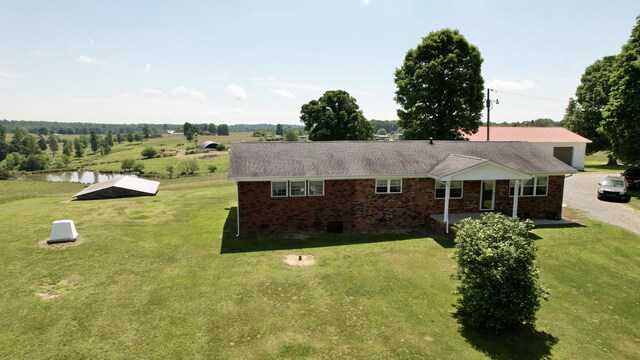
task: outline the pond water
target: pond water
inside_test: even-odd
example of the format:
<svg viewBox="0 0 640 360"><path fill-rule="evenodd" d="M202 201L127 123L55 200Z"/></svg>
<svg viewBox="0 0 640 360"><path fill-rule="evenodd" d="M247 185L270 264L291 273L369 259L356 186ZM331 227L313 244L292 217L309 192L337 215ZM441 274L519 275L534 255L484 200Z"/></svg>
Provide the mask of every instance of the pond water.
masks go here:
<svg viewBox="0 0 640 360"><path fill-rule="evenodd" d="M125 176L129 176L138 177L134 175L110 173L111 174L106 174L95 171L61 171L63 172L58 172L34 174L27 175L26 177L32 180L54 182L73 182L87 184L97 183Z"/></svg>

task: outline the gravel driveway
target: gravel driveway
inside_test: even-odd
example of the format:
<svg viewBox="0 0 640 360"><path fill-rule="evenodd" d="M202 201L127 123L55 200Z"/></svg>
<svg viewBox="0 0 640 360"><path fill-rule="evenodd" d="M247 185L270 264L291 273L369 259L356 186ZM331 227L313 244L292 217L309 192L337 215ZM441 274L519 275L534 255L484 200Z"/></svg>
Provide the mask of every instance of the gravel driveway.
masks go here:
<svg viewBox="0 0 640 360"><path fill-rule="evenodd" d="M564 196L564 203L571 207L585 212L587 216L593 219L619 226L634 232L640 235L640 213L626 204L618 202L601 201L597 199L597 193L598 183L602 181L607 175L619 175L613 173L609 174L605 173L579 173L565 179Z"/></svg>

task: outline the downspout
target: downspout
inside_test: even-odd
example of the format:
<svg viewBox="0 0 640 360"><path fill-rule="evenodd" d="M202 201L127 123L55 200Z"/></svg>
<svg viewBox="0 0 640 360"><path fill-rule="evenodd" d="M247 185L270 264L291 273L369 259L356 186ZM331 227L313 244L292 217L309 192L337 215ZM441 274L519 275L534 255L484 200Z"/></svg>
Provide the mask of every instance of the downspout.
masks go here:
<svg viewBox="0 0 640 360"><path fill-rule="evenodd" d="M448 235L449 231L449 206L450 192L451 180L447 180L445 184L446 184L445 191L445 205L444 212L445 230Z"/></svg>
<svg viewBox="0 0 640 360"><path fill-rule="evenodd" d="M518 202L520 190L520 179L516 179L515 181L514 192L513 209L512 218L516 219L517 217Z"/></svg>
<svg viewBox="0 0 640 360"><path fill-rule="evenodd" d="M237 232L236 237L239 237L240 233L240 224L239 205L239 183L240 182L236 181L237 189L237 204L236 208L237 214Z"/></svg>

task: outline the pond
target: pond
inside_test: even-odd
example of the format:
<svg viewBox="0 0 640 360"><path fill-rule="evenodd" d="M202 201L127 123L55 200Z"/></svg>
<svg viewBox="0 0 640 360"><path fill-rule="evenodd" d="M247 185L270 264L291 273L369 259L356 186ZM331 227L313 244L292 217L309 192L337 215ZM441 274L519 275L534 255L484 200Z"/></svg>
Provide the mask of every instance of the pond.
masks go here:
<svg viewBox="0 0 640 360"><path fill-rule="evenodd" d="M96 171L61 171L63 172L42 173L25 175L29 179L38 181L59 182L73 182L87 184L91 184L105 181L125 176L129 176L138 177L134 175L111 173L107 174Z"/></svg>

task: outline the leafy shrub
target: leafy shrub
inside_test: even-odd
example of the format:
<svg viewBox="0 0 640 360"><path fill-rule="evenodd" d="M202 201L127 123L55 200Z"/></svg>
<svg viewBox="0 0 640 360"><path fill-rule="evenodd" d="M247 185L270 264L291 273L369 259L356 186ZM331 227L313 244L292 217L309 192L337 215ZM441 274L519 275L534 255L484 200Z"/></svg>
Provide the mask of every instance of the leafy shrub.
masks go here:
<svg viewBox="0 0 640 360"><path fill-rule="evenodd" d="M122 161L121 167L123 171L128 172L133 170L135 164L135 160L131 159L126 159Z"/></svg>
<svg viewBox="0 0 640 360"><path fill-rule="evenodd" d="M138 173L142 173L144 169L145 165L143 163L139 162L135 162L135 164L133 166L133 171Z"/></svg>
<svg viewBox="0 0 640 360"><path fill-rule="evenodd" d="M182 174L186 174L190 175L193 174L200 169L200 167L198 159L194 157L184 159L180 161L179 166L181 173Z"/></svg>
<svg viewBox="0 0 640 360"><path fill-rule="evenodd" d="M493 330L500 330L525 325L532 326L536 318L535 314L540 307L540 298L547 299L550 292L536 282L540 274L534 264L536 255L533 241L529 232L534 227L530 220L521 221L498 214L490 213L482 216L480 220L465 219L455 226L456 233L454 258L457 262L457 268L452 278L460 280L455 292L458 296L456 316L462 324L477 328L487 328Z"/></svg>
<svg viewBox="0 0 640 360"><path fill-rule="evenodd" d="M7 180L11 178L12 177L12 173L11 170L7 169L3 164L0 164L0 180Z"/></svg>
<svg viewBox="0 0 640 360"><path fill-rule="evenodd" d="M44 170L47 166L49 162L49 158L43 154L32 154L27 157L24 162L20 165L20 169L26 171L31 171Z"/></svg>
<svg viewBox="0 0 640 360"><path fill-rule="evenodd" d="M174 173L175 169L173 165L168 165L166 168L166 170L169 176L169 178L172 178Z"/></svg>
<svg viewBox="0 0 640 360"><path fill-rule="evenodd" d="M209 164L211 165L207 165L209 166L207 167L210 173L214 173L217 169L217 166L212 164Z"/></svg>
<svg viewBox="0 0 640 360"><path fill-rule="evenodd" d="M216 148L217 151L224 151L228 148L223 144L221 143L217 145Z"/></svg>
<svg viewBox="0 0 640 360"><path fill-rule="evenodd" d="M141 153L142 156L147 159L150 159L156 156L158 152L157 151L155 148L149 146L144 148Z"/></svg>

